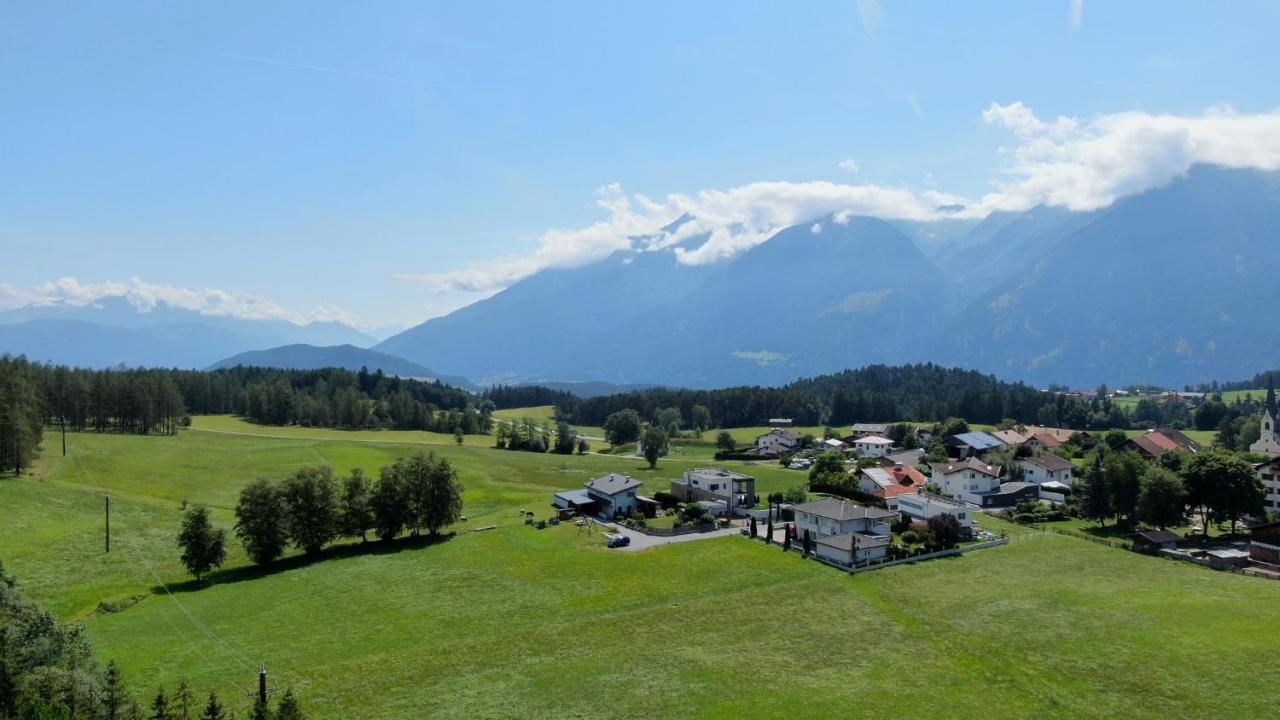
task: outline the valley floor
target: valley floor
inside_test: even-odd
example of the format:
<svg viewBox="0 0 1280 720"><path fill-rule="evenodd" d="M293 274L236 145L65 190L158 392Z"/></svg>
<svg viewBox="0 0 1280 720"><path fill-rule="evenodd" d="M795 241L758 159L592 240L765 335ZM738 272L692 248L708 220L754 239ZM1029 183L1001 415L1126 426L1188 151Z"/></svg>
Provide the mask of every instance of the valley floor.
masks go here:
<svg viewBox="0 0 1280 720"><path fill-rule="evenodd" d="M480 437L458 448L450 436L261 428L226 418L197 418L193 428L173 438L71 434L66 460L49 451L34 476L0 480L0 557L31 597L65 618L83 620L101 658L118 660L140 693L182 680L240 703L262 661L277 687L293 689L317 718L650 717L1118 717L1258 717L1274 712L1280 584L1128 553L1078 539L1024 531L987 519L988 527L1017 533L1007 547L852 576L738 536L624 553L609 551L569 523L539 531L522 524L520 509L548 516L550 495L612 470L632 474L653 491L705 458L665 459L651 472L636 458L540 455L490 449ZM252 570L235 540L226 565L208 588L188 584L174 544L183 502L209 504L217 524L230 529L238 489L260 475L277 480L301 464L330 463L342 473L357 465L371 472L416 448L425 443L450 458L466 487L466 522L455 539L440 543L338 548L314 564L292 560L270 574ZM763 493L803 482L804 475L769 465L728 464L757 476ZM102 553L102 494L112 493L112 553Z"/></svg>

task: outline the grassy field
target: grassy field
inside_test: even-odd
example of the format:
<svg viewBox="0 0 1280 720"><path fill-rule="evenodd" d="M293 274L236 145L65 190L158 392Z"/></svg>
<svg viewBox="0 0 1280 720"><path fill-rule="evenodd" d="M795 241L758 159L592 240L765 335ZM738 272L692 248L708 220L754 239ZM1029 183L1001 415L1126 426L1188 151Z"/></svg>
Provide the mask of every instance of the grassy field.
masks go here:
<svg viewBox="0 0 1280 720"><path fill-rule="evenodd" d="M543 427L553 430L557 424L554 405L528 407L497 410L493 413L495 418L512 422L519 422L525 419L533 420ZM585 436L593 438L604 438L604 428L593 426L571 425L575 431Z"/></svg>
<svg viewBox="0 0 1280 720"><path fill-rule="evenodd" d="M30 478L0 480L0 556L31 596L65 618L82 619L102 658L116 658L142 691L188 678L199 690L216 689L236 705L263 661L277 686L299 692L311 716L320 718L649 717L946 717L1256 717L1273 712L1280 628L1273 619L1280 583L1225 574L984 520L989 528L1015 530L1013 543L957 558L853 576L739 537L670 545L639 553L611 552L570 524L539 531L520 524L519 509L546 510L551 493L610 470L630 473L655 488L696 461L668 458L651 472L639 460L591 455L567 457L492 450L478 440L456 448L451 437L261 428L225 418L197 418L194 429L175 437L69 436L70 457L47 457ZM315 563L287 562L275 573L249 571L237 544L213 585L197 588L186 582L173 543L183 500L211 505L217 524L230 528L237 489L258 475L278 479L300 464L323 462L373 470L414 449L419 441L449 456L466 487L467 522L457 538L439 544L337 549ZM801 482L804 475L771 466L731 465L759 476L762 492ZM102 492L112 493L113 552L101 550ZM490 524L498 529L474 534L466 528Z"/></svg>

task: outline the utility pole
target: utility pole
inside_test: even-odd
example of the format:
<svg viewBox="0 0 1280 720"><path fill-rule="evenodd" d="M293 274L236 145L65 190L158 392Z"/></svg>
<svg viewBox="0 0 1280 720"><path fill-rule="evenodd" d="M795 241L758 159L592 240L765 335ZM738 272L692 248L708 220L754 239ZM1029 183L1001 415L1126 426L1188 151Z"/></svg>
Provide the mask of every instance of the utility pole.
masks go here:
<svg viewBox="0 0 1280 720"><path fill-rule="evenodd" d="M262 664L259 671L258 700L261 706L266 707L268 698L268 689L267 672Z"/></svg>
<svg viewBox="0 0 1280 720"><path fill-rule="evenodd" d="M105 530L105 552L110 553L110 497L108 493L104 497Z"/></svg>

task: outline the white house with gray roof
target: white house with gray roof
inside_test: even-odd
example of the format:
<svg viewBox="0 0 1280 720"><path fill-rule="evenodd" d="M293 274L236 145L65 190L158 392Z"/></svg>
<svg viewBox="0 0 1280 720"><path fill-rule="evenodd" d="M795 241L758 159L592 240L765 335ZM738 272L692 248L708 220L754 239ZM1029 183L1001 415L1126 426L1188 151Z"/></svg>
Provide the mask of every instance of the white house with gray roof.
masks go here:
<svg viewBox="0 0 1280 720"><path fill-rule="evenodd" d="M1050 482L1057 482L1070 487L1073 482L1074 463L1056 455L1046 453L1041 455L1029 457L1018 460L1018 464L1023 468L1025 481L1041 485Z"/></svg>
<svg viewBox="0 0 1280 720"><path fill-rule="evenodd" d="M806 532L815 543L815 551L820 557L845 565L884 557L890 544L891 530L887 521L896 517L896 513L876 507L868 507L836 498L826 498L822 500L793 506L797 536L803 538Z"/></svg>
<svg viewBox="0 0 1280 720"><path fill-rule="evenodd" d="M610 474L590 480L585 485L587 495L596 503L596 515L607 518L612 518L618 515L630 515L638 510L637 489L644 483L629 476L615 473Z"/></svg>

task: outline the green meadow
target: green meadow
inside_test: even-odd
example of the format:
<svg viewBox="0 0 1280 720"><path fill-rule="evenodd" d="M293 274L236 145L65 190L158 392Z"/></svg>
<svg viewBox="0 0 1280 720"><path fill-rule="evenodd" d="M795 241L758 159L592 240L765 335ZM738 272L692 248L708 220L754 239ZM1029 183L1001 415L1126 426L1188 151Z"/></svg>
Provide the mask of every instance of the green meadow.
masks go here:
<svg viewBox="0 0 1280 720"><path fill-rule="evenodd" d="M539 531L522 524L520 509L548 516L550 495L607 471L629 472L653 491L705 458L672 456L650 471L635 457L541 455L496 450L478 436L457 447L452 437L422 433L352 432L257 427L229 418L202 418L175 438L70 434L68 458L59 457L55 435L46 436L46 456L30 476L0 479L0 556L30 597L64 618L83 622L101 658L116 659L141 695L187 678L199 691L213 689L242 711L260 661L278 688L293 688L316 718L953 717L957 718L1096 717L1259 717L1274 712L1280 583L1217 572L985 520L988 528L1013 532L1011 544L947 559L852 576L741 537L694 541L634 553L604 550L601 539L568 524ZM259 475L278 480L299 465L321 463L372 470L425 446L453 461L465 486L466 516L455 538L440 543L346 544L307 564L292 556L271 572L252 569L234 539L226 566L204 587L187 582L174 542L184 502L208 504L218 525L231 529L238 489ZM803 482L805 475L770 465L727 464L757 476L764 493ZM103 498L108 491L112 500L112 552L102 552Z"/></svg>

